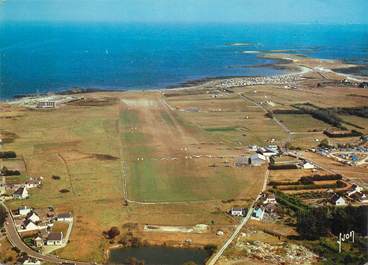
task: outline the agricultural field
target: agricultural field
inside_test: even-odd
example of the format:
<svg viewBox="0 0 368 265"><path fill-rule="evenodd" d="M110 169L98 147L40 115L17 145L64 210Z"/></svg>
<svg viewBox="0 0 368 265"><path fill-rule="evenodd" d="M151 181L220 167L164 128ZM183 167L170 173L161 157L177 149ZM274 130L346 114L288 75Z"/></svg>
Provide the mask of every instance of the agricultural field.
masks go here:
<svg viewBox="0 0 368 265"><path fill-rule="evenodd" d="M290 131L295 132L315 132L322 131L332 126L322 121L316 119L311 116L312 115L306 114L278 114L274 116L288 127Z"/></svg>
<svg viewBox="0 0 368 265"><path fill-rule="evenodd" d="M368 134L368 118L361 117L353 115L340 115L341 118L345 121L350 123L351 124L356 125L356 126L352 126L348 124L347 125L348 128L357 130L365 134ZM357 126L360 127L360 128L355 127Z"/></svg>
<svg viewBox="0 0 368 265"><path fill-rule="evenodd" d="M158 244L175 241L175 235L145 233L142 229L143 224L189 226L204 224L210 225L210 232L192 237L193 244L221 243L221 239L215 236L217 228L229 233L238 220L230 217L226 213L232 206L247 207L261 191L267 166L235 168L234 162L238 157L248 154L248 145L284 144L287 138L295 146L305 148L315 147L325 137L321 132L327 124L308 115L276 115L291 132L264 114L275 109L293 109L292 104L309 103L326 108L336 106L343 107L366 106L365 98L346 95L353 93L368 96L366 90L352 88L348 92L344 89L337 87L319 89L310 81L309 85L298 86L294 89L271 85L262 85L254 87L238 87L228 91L208 88L158 91L94 93L83 94L82 99L53 110L31 110L18 106L2 105L0 119L1 124L0 133L9 137L2 149L14 151L18 154L19 160L5 161L11 167L21 169L22 176L8 178L15 182L28 176L43 176L42 188L31 190L29 199L25 201L12 201L7 204L13 209L25 204L36 208L55 207L61 212L72 212L75 219L70 241L66 247L57 251L56 255L73 259L103 262L110 243L101 234L113 226L121 227L125 224L136 224L135 234L144 240ZM311 174L311 170L272 170L269 181L297 181L300 177ZM366 180L366 168L355 169L333 164L333 169L355 180ZM336 163L318 156L313 158L324 164ZM348 121L364 127L364 121L358 119ZM178 240L185 240L184 236L177 236Z"/></svg>

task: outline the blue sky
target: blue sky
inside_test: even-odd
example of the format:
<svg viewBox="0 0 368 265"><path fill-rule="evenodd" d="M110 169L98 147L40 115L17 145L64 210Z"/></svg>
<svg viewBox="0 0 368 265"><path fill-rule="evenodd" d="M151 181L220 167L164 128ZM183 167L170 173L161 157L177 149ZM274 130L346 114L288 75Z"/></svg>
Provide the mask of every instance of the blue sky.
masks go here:
<svg viewBox="0 0 368 265"><path fill-rule="evenodd" d="M0 21L97 21L120 22L225 22L282 22L305 23L349 23L368 24L368 0L0 0Z"/></svg>

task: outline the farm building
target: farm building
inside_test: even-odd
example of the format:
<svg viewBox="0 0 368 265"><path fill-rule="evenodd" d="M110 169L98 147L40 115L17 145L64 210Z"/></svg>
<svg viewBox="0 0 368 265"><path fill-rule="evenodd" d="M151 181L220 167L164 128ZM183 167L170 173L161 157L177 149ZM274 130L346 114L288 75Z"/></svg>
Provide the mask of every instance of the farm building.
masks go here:
<svg viewBox="0 0 368 265"><path fill-rule="evenodd" d="M249 157L240 157L236 159L235 164L236 167L241 167L248 166L249 164Z"/></svg>
<svg viewBox="0 0 368 265"><path fill-rule="evenodd" d="M266 160L265 156L264 156L260 154L256 153L256 154L251 155L249 159L249 164L253 166L260 166L266 162Z"/></svg>

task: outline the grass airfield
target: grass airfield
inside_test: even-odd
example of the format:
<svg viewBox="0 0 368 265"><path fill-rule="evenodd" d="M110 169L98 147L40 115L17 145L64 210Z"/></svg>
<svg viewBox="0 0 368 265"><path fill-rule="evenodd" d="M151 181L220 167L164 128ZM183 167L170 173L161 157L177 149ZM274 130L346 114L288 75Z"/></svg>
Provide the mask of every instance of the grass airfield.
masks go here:
<svg viewBox="0 0 368 265"><path fill-rule="evenodd" d="M242 131L208 131L200 127L194 119L190 119L177 110L158 92L130 92L126 93L99 93L86 95L86 102L105 101L106 104L87 104L75 102L55 110L31 110L15 107L3 106L3 110L10 117L15 110L18 116L8 119L2 119L2 129L17 134L15 141L6 145L6 150L13 150L22 155L26 164L27 174L31 176L44 176L43 188L31 190L31 197L24 201L12 201L8 204L13 208L26 204L36 208L51 206L73 212L76 218L70 242L65 249L57 251L58 255L73 259L103 261L107 243L102 236L102 232L114 225L120 227L125 223L177 225L194 225L198 223L214 223L220 226L230 226L235 223L222 212L232 205L222 204L222 200L233 200L240 205L245 205L257 195L262 186L265 168L237 168L233 167L234 159L246 151L232 136L234 135L241 137ZM177 204L163 204L139 205L143 203L161 203L180 202ZM124 206L125 193L132 202ZM53 179L52 175L61 176L60 180ZM68 189L68 193L60 193L61 189ZM196 241L206 240L206 235ZM213 237L210 242L219 240Z"/></svg>

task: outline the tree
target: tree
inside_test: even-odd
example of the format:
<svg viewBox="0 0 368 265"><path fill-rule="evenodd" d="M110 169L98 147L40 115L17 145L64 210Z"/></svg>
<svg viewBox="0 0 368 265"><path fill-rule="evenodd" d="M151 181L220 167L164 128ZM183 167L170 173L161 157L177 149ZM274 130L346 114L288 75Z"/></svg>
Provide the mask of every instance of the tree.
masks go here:
<svg viewBox="0 0 368 265"><path fill-rule="evenodd" d="M3 225L5 221L6 215L7 215L6 210L3 206L0 206L0 228L4 226Z"/></svg>
<svg viewBox="0 0 368 265"><path fill-rule="evenodd" d="M120 235L120 229L119 231L118 227L114 226L115 227L111 227L107 232L108 233L106 233L109 239L113 239L117 236Z"/></svg>
<svg viewBox="0 0 368 265"><path fill-rule="evenodd" d="M193 261L189 261L187 262L186 262L182 265L196 265L198 264Z"/></svg>
<svg viewBox="0 0 368 265"><path fill-rule="evenodd" d="M328 139L326 138L324 139L320 142L319 147L328 148L330 147L330 143Z"/></svg>

